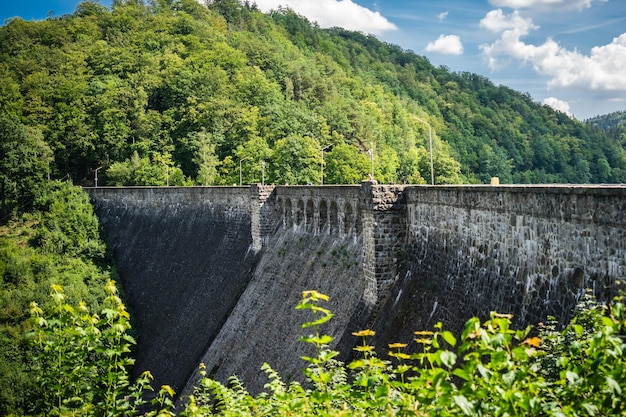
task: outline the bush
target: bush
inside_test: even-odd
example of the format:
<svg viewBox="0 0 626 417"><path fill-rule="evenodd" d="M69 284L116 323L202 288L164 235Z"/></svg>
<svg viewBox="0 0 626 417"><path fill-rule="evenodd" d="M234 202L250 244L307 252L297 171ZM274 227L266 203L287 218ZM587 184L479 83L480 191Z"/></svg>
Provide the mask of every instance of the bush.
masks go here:
<svg viewBox="0 0 626 417"><path fill-rule="evenodd" d="M319 304L329 299L317 291L306 291L296 308L312 311L312 320L302 325L311 332L300 340L315 347L316 356L303 358L307 363L305 385L293 381L288 386L268 364L262 366L268 377L267 392L252 397L235 375L225 384L208 378L202 365L200 371L203 377L193 393L181 407L180 416L391 416L537 416L624 415L626 408L622 399L626 381L624 353L625 316L623 297L618 297L610 307L598 305L586 299L565 331L557 332L550 323L533 336L531 327L520 330L510 329L512 316L493 312L488 320L470 319L459 338L437 324L432 331L417 331L414 340L421 348L418 353L404 353L406 343L389 344L388 359L379 358L369 341L375 334L370 329L353 333L362 341L354 348L360 357L346 365L335 358L339 353L328 348L333 338L322 333L320 328L334 315ZM108 296L101 316L90 315L82 304L76 308L65 304L61 287L53 286L52 295L56 304L48 319L35 303L31 307L38 366L33 371L42 388L37 411L44 414L101 415L137 415L140 405L142 414L150 416L174 416L173 391L164 385L149 406L141 399L150 388L148 372L134 384L129 383L126 369L133 361L127 356L133 341L126 333L129 327L127 314L110 281L106 289Z"/></svg>
<svg viewBox="0 0 626 417"><path fill-rule="evenodd" d="M295 382L287 386L268 365L264 366L270 381L266 386L269 392L252 398L236 378L231 378L229 387L205 377L189 400L184 416L242 416L265 415L324 416L348 415L353 416L404 415L427 416L542 416L623 415L626 409L621 395L626 386L624 328L626 324L623 298L616 299L610 308L587 302L563 333L543 327L539 336L531 336L531 327L521 330L510 329L511 316L495 313L485 323L474 317L467 322L459 340L439 324L431 331L417 331L415 341L422 347L421 351L410 355L402 352L407 344L395 343L389 346L389 360L380 359L367 341L375 333L369 329L354 333L363 340L355 349L363 356L346 365L334 360L337 353L327 347L333 338L319 333L319 326L332 317L331 313L317 305L328 298L314 291L307 291L297 308L310 309L314 315L314 320L302 326L316 331L302 340L316 346L316 358L303 358L310 364L305 370L308 383L306 388ZM555 358L557 372L551 372L545 367Z"/></svg>

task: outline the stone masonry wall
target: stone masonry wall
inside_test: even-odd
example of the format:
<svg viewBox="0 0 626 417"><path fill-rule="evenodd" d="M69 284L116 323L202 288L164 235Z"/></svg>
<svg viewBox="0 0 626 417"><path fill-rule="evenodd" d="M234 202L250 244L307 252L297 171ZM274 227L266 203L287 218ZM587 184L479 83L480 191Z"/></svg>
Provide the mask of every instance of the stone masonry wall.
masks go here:
<svg viewBox="0 0 626 417"><path fill-rule="evenodd" d="M586 289L592 290L600 300L608 300L614 293L626 271L626 187L546 186L439 186L435 187L410 187L406 189L407 238L400 275L376 328L396 342L399 335L408 338L412 330L428 329L438 321L458 330L472 316L487 317L491 310L514 314L517 325L537 324L553 314L562 324L568 320L572 310Z"/></svg>
<svg viewBox="0 0 626 417"><path fill-rule="evenodd" d="M384 349L389 342L411 342L414 330L428 329L439 320L448 328L456 331L472 316L486 317L492 310L514 314L518 325L535 324L552 314L564 323L585 290L590 288L602 301L611 297L626 272L626 186L394 186L365 182L359 186L282 186L159 188L97 188L88 190L117 262L122 282L140 334L135 373L151 369L158 384L168 384L189 394L197 377L194 372L202 361L213 376L225 382L229 375L238 374L253 393L261 390L265 381L259 366L266 360L287 379L301 379L302 355L312 354L297 339L303 335L299 325L310 318L293 310L304 290L315 289L332 296L328 307L336 314L326 330L334 339L333 345L347 360L355 342L351 332L367 327L377 330L376 342Z"/></svg>

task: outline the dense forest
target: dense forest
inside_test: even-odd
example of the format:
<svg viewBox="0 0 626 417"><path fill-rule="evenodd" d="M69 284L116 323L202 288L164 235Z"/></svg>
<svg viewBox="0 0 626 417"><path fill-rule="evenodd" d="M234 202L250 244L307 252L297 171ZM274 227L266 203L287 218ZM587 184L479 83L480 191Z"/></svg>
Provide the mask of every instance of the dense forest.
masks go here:
<svg viewBox="0 0 626 417"><path fill-rule="evenodd" d="M621 134L626 134L626 111L619 111L603 115L594 117L585 121L587 124L595 126L606 132Z"/></svg>
<svg viewBox="0 0 626 417"><path fill-rule="evenodd" d="M615 112L605 115L595 117L586 121L587 124L598 128L605 132L613 142L618 143L621 147L626 149L626 111L622 111L620 112Z"/></svg>
<svg viewBox="0 0 626 417"><path fill-rule="evenodd" d="M28 22L16 17L0 27L0 187L2 210L5 216L17 207L27 209L43 180L69 178L80 185L93 185L97 174L100 185L229 185L243 183L260 182L302 184L322 182L320 166L324 165L324 183L356 183L368 176L373 158L375 179L384 183L431 183L429 130L431 126L435 183L484 183L496 175L504 183L590 183L625 182L626 155L620 139L533 101L530 96L494 84L482 76L436 68L423 57L358 32L320 28L286 8L264 15L252 3L233 0L213 0L203 5L194 0L118 0L109 9L95 2L82 2L73 14Z"/></svg>

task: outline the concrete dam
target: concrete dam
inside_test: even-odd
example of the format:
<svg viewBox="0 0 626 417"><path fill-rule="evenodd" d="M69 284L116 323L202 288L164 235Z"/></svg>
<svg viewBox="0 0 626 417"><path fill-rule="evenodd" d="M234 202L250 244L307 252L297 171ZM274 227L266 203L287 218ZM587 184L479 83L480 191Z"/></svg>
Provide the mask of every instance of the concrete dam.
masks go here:
<svg viewBox="0 0 626 417"><path fill-rule="evenodd" d="M304 290L315 289L331 297L326 305L336 316L321 329L334 338L331 348L341 352L340 359L348 360L357 341L350 333L369 327L377 332L373 342L384 349L389 342L411 342L415 330L429 329L440 320L448 330L459 330L470 316L487 317L491 311L514 314L515 325L537 324L551 314L565 324L580 297L589 289L602 301L614 296L626 271L626 186L403 186L366 183L350 186L152 187L86 188L116 261L121 283L138 332L135 375L149 369L155 377L154 385L169 384L180 394L189 394L198 379L197 368L202 362L212 378L225 382L229 376L237 374L251 393L258 393L268 381L260 366L266 361L286 380L302 380L303 355L313 356L312 347L297 340L308 333L299 326L312 317L294 309Z"/></svg>

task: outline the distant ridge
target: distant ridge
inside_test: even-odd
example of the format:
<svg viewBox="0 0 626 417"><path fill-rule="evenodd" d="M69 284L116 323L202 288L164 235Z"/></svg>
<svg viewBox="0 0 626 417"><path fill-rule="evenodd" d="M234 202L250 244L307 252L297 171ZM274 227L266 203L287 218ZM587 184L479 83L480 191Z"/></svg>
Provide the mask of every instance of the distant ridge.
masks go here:
<svg viewBox="0 0 626 417"><path fill-rule="evenodd" d="M600 115L589 119L584 122L588 124L597 127L606 132L613 130L626 125L626 110L609 113L605 115Z"/></svg>

